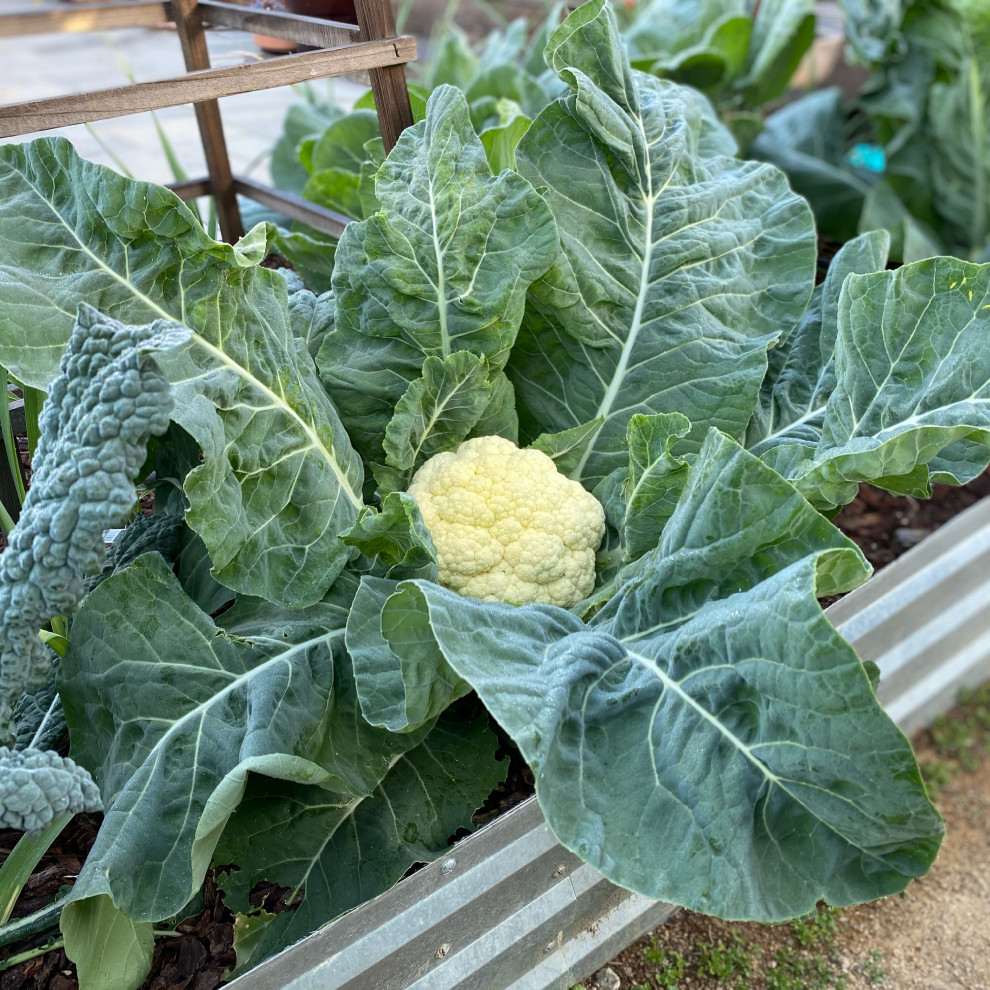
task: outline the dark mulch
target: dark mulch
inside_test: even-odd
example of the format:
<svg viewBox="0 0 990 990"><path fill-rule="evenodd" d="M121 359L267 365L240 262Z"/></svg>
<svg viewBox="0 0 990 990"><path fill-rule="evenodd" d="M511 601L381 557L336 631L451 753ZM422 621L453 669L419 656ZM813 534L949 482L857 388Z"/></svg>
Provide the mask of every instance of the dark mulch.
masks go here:
<svg viewBox="0 0 990 990"><path fill-rule="evenodd" d="M833 522L860 547L875 569L880 569L915 545L927 535L979 500L990 495L990 471L964 486L935 485L930 498L922 500L907 496L893 495L868 485L861 485L858 496L834 518Z"/></svg>

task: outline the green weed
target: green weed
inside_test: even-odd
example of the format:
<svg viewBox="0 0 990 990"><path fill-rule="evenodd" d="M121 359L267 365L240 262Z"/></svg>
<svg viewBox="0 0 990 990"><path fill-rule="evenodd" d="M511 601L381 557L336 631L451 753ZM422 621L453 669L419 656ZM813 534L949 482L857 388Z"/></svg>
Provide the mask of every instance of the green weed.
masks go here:
<svg viewBox="0 0 990 990"><path fill-rule="evenodd" d="M797 920L791 924L792 931L799 944L805 947L815 945L830 946L834 944L838 933L838 923L839 911L826 905L821 905L814 914L806 918Z"/></svg>
<svg viewBox="0 0 990 990"><path fill-rule="evenodd" d="M752 949L738 933L734 933L728 946L720 939L713 945L709 943L698 943L696 964L699 974L723 980L736 976L748 977L752 971Z"/></svg>
<svg viewBox="0 0 990 990"><path fill-rule="evenodd" d="M845 980L840 974L835 972L831 963L820 954L812 956L801 956L791 948L783 947L775 953L772 966L767 968L764 978L767 990L826 990L830 988L837 990L845 990Z"/></svg>
<svg viewBox="0 0 990 990"><path fill-rule="evenodd" d="M863 971L870 983L874 985L884 984L885 980L885 972L881 964L883 957L883 953L878 950L871 950L869 957L862 965Z"/></svg>
<svg viewBox="0 0 990 990"><path fill-rule="evenodd" d="M657 945L654 939L650 946L645 947L643 951L645 960L652 965L658 967L653 976L657 986L662 990L677 990L679 981L684 978L687 970L688 961L682 954L675 951L664 950Z"/></svg>

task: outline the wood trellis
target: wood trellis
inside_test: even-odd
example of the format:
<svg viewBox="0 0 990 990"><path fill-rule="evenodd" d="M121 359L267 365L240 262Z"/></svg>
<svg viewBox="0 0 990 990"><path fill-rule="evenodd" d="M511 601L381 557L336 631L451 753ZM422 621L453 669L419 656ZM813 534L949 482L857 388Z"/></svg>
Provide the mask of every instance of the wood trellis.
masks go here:
<svg viewBox="0 0 990 990"><path fill-rule="evenodd" d="M220 118L218 98L364 70L368 70L386 151L391 150L402 130L413 122L406 86L404 65L416 58L415 38L397 34L390 0L353 0L350 14L334 20L258 9L222 0L128 0L121 2L66 5L62 8L0 15L0 38L59 32L84 32L133 27L147 27L174 22L188 72L183 76L84 93L0 106L0 139L73 124L84 123L189 103L194 104L209 175L169 186L184 200L211 194L215 199L221 235L231 243L244 233L237 201L238 194L337 237L349 219L297 197L232 173ZM214 27L234 28L316 46L318 50L224 68L211 68L205 30ZM18 504L4 456L0 456L0 500L16 518Z"/></svg>

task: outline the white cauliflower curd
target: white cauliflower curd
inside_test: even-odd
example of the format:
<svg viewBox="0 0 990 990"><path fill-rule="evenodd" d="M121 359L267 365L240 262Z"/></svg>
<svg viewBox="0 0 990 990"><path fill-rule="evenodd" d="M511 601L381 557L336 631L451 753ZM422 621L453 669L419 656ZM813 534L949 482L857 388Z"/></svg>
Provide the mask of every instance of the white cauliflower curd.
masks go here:
<svg viewBox="0 0 990 990"><path fill-rule="evenodd" d="M416 501L437 549L440 583L461 594L485 600L524 604L539 602L569 608L591 593L595 579L595 555L605 532L604 510L598 500L577 483L559 473L551 458L536 449L520 449L510 441L495 435L466 440L453 452L443 452L427 460L416 473L407 493Z"/></svg>

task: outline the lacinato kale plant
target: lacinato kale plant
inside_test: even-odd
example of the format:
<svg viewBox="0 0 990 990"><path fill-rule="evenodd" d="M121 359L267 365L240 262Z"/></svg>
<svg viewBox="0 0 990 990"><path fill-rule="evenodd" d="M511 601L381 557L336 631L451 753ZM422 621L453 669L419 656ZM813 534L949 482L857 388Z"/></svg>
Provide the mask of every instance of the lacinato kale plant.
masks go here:
<svg viewBox="0 0 990 990"><path fill-rule="evenodd" d="M35 747L49 709L33 708L21 702L46 688L55 655L38 634L51 618L71 614L85 596L85 580L103 566L103 529L126 522L137 495L132 481L145 459L149 438L165 432L173 405L169 383L153 356L184 342L190 331L168 320L141 327L126 327L83 302L40 419L40 438L34 455L32 483L19 521L0 560L0 733L0 820L4 827L38 832L61 814L101 810L100 794L88 772L70 759ZM15 745L29 734L27 746Z"/></svg>
<svg viewBox="0 0 990 990"><path fill-rule="evenodd" d="M170 429L147 448L157 479L156 512L173 516L118 554L75 611L58 683L75 759L96 781L107 815L61 918L68 954L88 960L84 987L104 979L94 945L126 946L128 963L101 985L136 987L150 962L153 925L183 915L211 864L236 864L219 879L238 918L238 967L250 966L396 881L412 863L438 855L505 773L488 719L496 718L533 769L540 805L559 840L622 886L721 917L773 921L896 893L931 866L943 833L907 741L877 703L871 671L824 617L817 598L854 588L870 574L864 556L827 518L865 482L924 497L933 481L965 482L989 463L990 269L944 256L886 271L887 235L874 232L846 244L815 288L816 236L811 211L774 166L737 160L732 136L699 93L630 68L610 7L592 0L551 33L544 55L564 94L537 114L515 149L516 168L493 172L462 93L440 84L386 160L369 174L377 206L324 255L331 291L316 296L298 279L260 266L277 231L262 223L233 247L212 241L173 194L82 161L60 138L0 148L0 363L30 385L50 387L80 303L135 327L166 319L187 328L188 343L154 355L173 396ZM602 504L607 525L590 594L572 607L482 601L441 586L434 540L408 487L425 462L474 438L495 436L541 451ZM288 888L294 908L273 916L252 906L248 895L260 879ZM486 518L483 494L460 484L470 518ZM502 537L513 521L490 513Z"/></svg>

